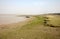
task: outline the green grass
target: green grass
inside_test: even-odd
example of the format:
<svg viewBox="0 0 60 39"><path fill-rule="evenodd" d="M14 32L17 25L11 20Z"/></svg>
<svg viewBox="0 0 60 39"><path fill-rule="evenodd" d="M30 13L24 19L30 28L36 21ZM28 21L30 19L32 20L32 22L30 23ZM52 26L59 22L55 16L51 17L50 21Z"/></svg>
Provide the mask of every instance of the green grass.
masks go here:
<svg viewBox="0 0 60 39"><path fill-rule="evenodd" d="M60 35L59 31L56 31L56 29L59 30L57 28L49 27L43 25L43 20L44 20L43 16L34 16L34 20L33 20L29 22L25 25L20 28L21 27L14 28L16 29L8 30L0 32L0 39L60 39Z"/></svg>

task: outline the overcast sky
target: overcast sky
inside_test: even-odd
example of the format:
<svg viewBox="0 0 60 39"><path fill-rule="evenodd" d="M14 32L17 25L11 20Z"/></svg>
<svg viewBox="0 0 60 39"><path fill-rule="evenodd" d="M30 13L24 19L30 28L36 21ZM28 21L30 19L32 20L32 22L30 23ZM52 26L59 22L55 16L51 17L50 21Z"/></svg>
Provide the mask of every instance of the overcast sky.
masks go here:
<svg viewBox="0 0 60 39"><path fill-rule="evenodd" d="M36 14L49 13L60 13L60 0L0 0L0 14Z"/></svg>

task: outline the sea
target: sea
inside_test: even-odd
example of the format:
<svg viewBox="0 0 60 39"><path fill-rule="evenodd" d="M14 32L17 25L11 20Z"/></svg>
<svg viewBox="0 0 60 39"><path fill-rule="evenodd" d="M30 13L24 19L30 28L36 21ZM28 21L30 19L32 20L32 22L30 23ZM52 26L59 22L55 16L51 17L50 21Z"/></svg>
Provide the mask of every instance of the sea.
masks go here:
<svg viewBox="0 0 60 39"><path fill-rule="evenodd" d="M0 14L0 25L3 24L8 24L21 22L26 20L27 18L24 16L18 17L20 16L9 14Z"/></svg>

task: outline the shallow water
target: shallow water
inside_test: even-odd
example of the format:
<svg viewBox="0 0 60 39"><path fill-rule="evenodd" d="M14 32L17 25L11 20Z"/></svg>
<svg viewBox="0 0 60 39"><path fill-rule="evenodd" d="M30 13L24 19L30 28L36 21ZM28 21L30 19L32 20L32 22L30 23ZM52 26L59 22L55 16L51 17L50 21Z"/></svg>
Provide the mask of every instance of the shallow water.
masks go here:
<svg viewBox="0 0 60 39"><path fill-rule="evenodd" d="M20 22L26 20L26 18L24 17L19 17L15 15L10 15L6 14L8 15L4 14L6 15L0 15L0 24L7 24Z"/></svg>

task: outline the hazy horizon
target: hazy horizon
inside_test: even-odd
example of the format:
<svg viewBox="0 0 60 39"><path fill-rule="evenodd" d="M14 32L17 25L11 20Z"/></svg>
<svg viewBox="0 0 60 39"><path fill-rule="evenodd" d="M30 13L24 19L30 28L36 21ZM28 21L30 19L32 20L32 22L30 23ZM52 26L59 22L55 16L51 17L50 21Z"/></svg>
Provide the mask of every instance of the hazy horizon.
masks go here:
<svg viewBox="0 0 60 39"><path fill-rule="evenodd" d="M51 13L60 13L60 0L45 0L47 1L43 0L0 0L0 14L15 14L26 15L30 14L28 15L34 14L32 15L38 14Z"/></svg>

